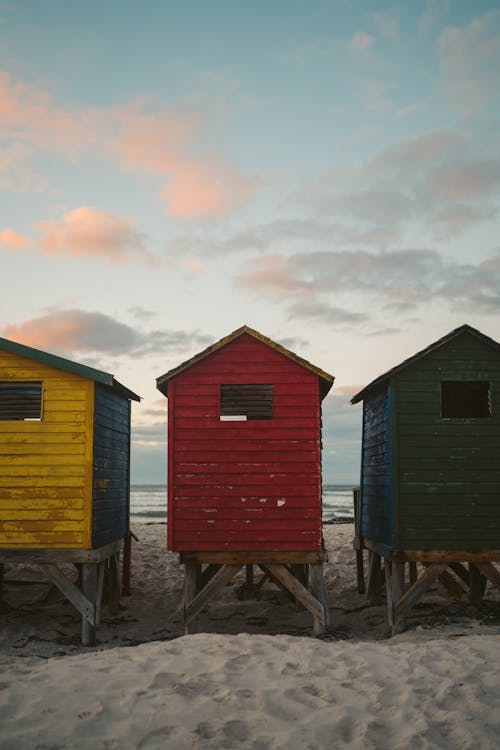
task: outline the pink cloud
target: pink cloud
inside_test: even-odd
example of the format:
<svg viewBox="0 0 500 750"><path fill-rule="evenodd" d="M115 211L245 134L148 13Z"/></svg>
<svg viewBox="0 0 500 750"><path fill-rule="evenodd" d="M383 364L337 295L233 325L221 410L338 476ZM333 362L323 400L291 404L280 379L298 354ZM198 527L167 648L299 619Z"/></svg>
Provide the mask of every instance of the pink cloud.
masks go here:
<svg viewBox="0 0 500 750"><path fill-rule="evenodd" d="M256 289L261 291L265 289L272 289L287 293L293 293L302 291L307 288L308 284L298 278L298 271L293 262L278 254L272 254L255 258L248 261L249 270L237 276L235 280L239 285Z"/></svg>
<svg viewBox="0 0 500 750"><path fill-rule="evenodd" d="M25 237L19 234L8 228L0 230L0 245L8 249L16 251L17 250L22 250L29 246L29 240Z"/></svg>
<svg viewBox="0 0 500 750"><path fill-rule="evenodd" d="M74 157L83 145L96 140L97 135L90 126L92 118L90 112L82 113L71 113L55 106L51 95L35 87L18 81L14 82L8 73L0 71L0 138L11 139L30 143L39 148L50 148Z"/></svg>
<svg viewBox="0 0 500 750"><path fill-rule="evenodd" d="M185 272L186 276L191 277L195 277L200 275L205 270L203 265L197 262L192 260L187 259L181 261L181 265Z"/></svg>
<svg viewBox="0 0 500 750"><path fill-rule="evenodd" d="M89 206L82 206L66 214L61 221L50 220L39 222L37 225L40 235L38 246L41 253L50 256L65 254L74 257L103 257L115 264L121 265L129 261L133 255L149 265L154 265L154 257L145 249L143 237L135 230L131 220L109 212L99 211Z"/></svg>
<svg viewBox="0 0 500 750"><path fill-rule="evenodd" d="M256 185L255 181L248 179L235 169L216 160L212 159L200 161L196 163L187 161L176 166L169 181L161 191L160 196L165 201L167 213L175 218L184 219L195 217L214 217L228 214L244 207L251 197Z"/></svg>
<svg viewBox="0 0 500 750"><path fill-rule="evenodd" d="M160 199L165 203L166 211L169 215L179 219L221 216L243 208L250 199L257 185L257 181L246 176L218 156L210 155L195 157L191 155L193 144L199 136L204 123L198 113L187 112L164 111L156 114L137 114L126 122L118 138L112 142L122 168L128 171L141 171L162 176L166 181L159 193Z"/></svg>

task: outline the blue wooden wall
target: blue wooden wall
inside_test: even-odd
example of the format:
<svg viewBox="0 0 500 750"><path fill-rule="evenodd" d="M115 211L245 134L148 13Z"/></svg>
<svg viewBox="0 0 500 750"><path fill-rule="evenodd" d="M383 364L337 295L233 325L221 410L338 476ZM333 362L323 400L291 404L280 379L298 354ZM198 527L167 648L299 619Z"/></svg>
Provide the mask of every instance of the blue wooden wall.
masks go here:
<svg viewBox="0 0 500 750"><path fill-rule="evenodd" d="M363 434L361 484L361 516L360 523L361 535L368 537L380 545L390 547L393 543L393 505L392 482L391 433L391 401L389 388L387 384L384 390L364 401L363 412Z"/></svg>
<svg viewBox="0 0 500 750"><path fill-rule="evenodd" d="M92 545L96 547L124 537L129 529L129 503L130 481L129 475L130 459L130 400L120 397L104 386L96 383L94 405L94 434L93 451L94 461L93 484Z"/></svg>

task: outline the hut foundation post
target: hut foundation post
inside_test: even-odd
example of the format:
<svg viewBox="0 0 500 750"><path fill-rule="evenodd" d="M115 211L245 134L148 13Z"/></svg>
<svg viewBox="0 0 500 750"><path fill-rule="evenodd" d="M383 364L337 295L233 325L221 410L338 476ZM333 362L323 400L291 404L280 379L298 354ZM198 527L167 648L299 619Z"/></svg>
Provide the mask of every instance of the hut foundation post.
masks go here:
<svg viewBox="0 0 500 750"><path fill-rule="evenodd" d="M194 561L185 561L184 566L184 613L185 633L188 634L197 632L197 628L194 619L188 621L187 614L189 605L195 597L198 592L198 588L201 574L201 564Z"/></svg>
<svg viewBox="0 0 500 750"><path fill-rule="evenodd" d="M417 563L413 561L412 561L408 563L409 567L409 580L410 586L414 584L416 581L418 577L417 568Z"/></svg>
<svg viewBox="0 0 500 750"><path fill-rule="evenodd" d="M0 605L2 601L3 589L4 567L4 564L0 562Z"/></svg>
<svg viewBox="0 0 500 750"><path fill-rule="evenodd" d="M319 635L325 632L330 623L327 591L324 578L323 563L315 563L309 565L310 590L313 595L319 602L323 610L322 617L315 617L313 614L314 622L314 634Z"/></svg>
<svg viewBox="0 0 500 750"><path fill-rule="evenodd" d="M87 646L92 646L96 644L95 608L98 591L98 573L96 564L92 563L82 563L82 586L83 594L94 608L94 622L92 622L84 615L82 615L82 645Z"/></svg>
<svg viewBox="0 0 500 750"><path fill-rule="evenodd" d="M381 587L381 559L380 555L369 549L368 556L368 563L369 567L368 572L368 577L367 598L369 599L370 603L375 605L380 603Z"/></svg>
<svg viewBox="0 0 500 750"><path fill-rule="evenodd" d="M485 590L487 582L486 578L477 567L473 563L469 563L469 577L470 599L471 604L478 605L481 603Z"/></svg>

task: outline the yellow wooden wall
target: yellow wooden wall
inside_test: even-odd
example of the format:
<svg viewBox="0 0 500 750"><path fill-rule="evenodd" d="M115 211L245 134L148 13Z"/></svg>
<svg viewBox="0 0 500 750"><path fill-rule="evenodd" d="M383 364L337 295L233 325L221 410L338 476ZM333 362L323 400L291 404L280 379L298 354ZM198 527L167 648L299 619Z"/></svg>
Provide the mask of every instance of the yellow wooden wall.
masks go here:
<svg viewBox="0 0 500 750"><path fill-rule="evenodd" d="M42 422L8 421L0 420L0 548L89 548L91 535L93 415L94 381L0 350L0 381L42 380Z"/></svg>

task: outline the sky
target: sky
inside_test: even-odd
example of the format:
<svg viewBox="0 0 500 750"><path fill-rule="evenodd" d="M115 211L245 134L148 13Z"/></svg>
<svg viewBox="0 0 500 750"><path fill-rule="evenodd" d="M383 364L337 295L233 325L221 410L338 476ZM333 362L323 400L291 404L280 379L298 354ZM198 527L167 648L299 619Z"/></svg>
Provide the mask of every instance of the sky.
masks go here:
<svg viewBox="0 0 500 750"><path fill-rule="evenodd" d="M380 0L98 0L0 0L0 336L107 371L143 398L133 407L132 483L166 483L166 399L156 388L156 378L245 323L335 376L335 385L323 403L323 479L329 483L358 483L362 410L349 399L371 380L465 322L500 341L500 2L491 0Z"/></svg>

